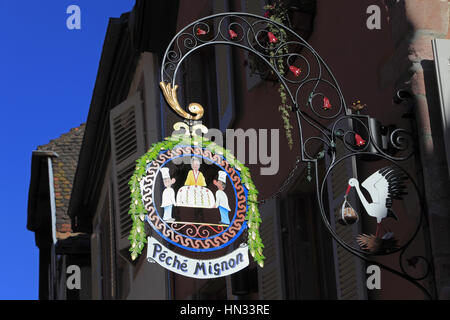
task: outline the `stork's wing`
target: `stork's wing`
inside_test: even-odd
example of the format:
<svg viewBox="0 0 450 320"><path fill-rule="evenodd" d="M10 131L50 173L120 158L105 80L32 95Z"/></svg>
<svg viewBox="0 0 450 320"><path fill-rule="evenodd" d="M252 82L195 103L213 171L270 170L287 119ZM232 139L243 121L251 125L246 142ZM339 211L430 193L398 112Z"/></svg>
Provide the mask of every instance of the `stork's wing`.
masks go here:
<svg viewBox="0 0 450 320"><path fill-rule="evenodd" d="M386 207L391 209L393 200L395 199L399 200L403 199L403 195L408 194L404 191L406 190L405 182L408 178L399 170L391 166L380 169L379 172L384 178L388 185L387 189L388 193L386 199Z"/></svg>
<svg viewBox="0 0 450 320"><path fill-rule="evenodd" d="M373 204L374 203L379 203L382 198L382 196L380 193L380 189L379 191L380 186L376 184L380 181L384 180L384 177L378 171L374 173L361 183L362 187L366 189L370 195Z"/></svg>

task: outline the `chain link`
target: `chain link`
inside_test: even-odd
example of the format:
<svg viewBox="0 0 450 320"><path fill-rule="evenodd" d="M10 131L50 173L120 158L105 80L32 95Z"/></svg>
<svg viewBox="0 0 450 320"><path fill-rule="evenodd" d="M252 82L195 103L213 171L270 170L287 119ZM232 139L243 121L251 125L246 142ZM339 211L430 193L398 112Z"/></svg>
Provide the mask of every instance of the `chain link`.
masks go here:
<svg viewBox="0 0 450 320"><path fill-rule="evenodd" d="M258 204L263 204L268 201L277 197L281 194L288 185L290 185L291 181L295 175L295 174L300 166L301 161L301 157L297 155L294 168L292 169L287 178L284 182L279 189L270 196L262 200L258 201Z"/></svg>

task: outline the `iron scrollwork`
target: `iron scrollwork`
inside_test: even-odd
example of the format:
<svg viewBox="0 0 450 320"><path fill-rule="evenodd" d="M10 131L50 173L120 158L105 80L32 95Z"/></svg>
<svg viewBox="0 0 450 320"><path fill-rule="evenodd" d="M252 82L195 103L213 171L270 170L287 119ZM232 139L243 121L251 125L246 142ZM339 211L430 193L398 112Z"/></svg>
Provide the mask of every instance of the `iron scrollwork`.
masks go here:
<svg viewBox="0 0 450 320"><path fill-rule="evenodd" d="M218 14L202 18L183 28L171 41L162 60L161 73L161 84L163 91L174 103L170 105L180 116L188 120L201 118L204 109L197 104L191 104L189 109L195 116L188 114L180 107L176 98L176 80L179 69L184 60L197 50L207 46L228 45L245 50L256 56L265 63L285 88L297 119L299 139L301 153L297 159L314 167L316 190L320 213L324 224L334 240L346 250L369 264L375 264L393 273L415 285L428 297L433 297L420 282L432 273L431 265L424 256L405 258L407 249L420 231L424 217L424 201L423 194L415 180L400 164L413 156L414 152L409 131L402 129L396 129L389 133L388 142L396 152L390 153L379 144L369 123L371 118L358 112L354 113L348 106L337 81L327 64L308 43L291 29L267 18L246 13L233 12ZM332 171L342 162L352 158L358 159L365 157L376 158L388 164L410 182L410 189L417 194L419 212L417 224L409 238L388 250L372 251L357 246L357 242L348 243L340 237L330 222L324 202L326 186ZM399 263L397 269L373 260L375 256L399 254ZM283 59L285 65L283 71L294 65L296 70L302 70L295 75L280 72L278 64L272 62L279 57ZM424 275L412 276L409 270L422 262L426 265ZM325 173L321 176L318 170L318 163L328 157L329 161L326 166ZM367 241L382 241L383 238L369 237ZM276 39L269 35L269 27L276 35ZM390 194L395 195L394 187L389 187ZM338 153L338 143L341 147Z"/></svg>

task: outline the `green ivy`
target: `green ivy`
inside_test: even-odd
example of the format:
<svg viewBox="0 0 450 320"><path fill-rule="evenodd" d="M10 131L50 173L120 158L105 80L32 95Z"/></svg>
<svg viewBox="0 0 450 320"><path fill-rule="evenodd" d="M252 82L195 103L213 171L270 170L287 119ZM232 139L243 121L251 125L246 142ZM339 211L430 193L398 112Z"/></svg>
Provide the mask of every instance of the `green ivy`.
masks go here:
<svg viewBox="0 0 450 320"><path fill-rule="evenodd" d="M290 111L292 111L292 107L287 102L287 98L286 89L280 81L278 91L280 96L281 102L278 108L282 118L288 145L292 151L293 143L292 131L293 127L290 121ZM273 13L268 17L273 21L285 25L287 21L287 12L284 6L280 1L276 1L274 5L268 5L264 6L264 10L269 10ZM270 63L275 67L276 67L280 74L285 74L285 66L283 56L278 58L271 58ZM268 28L280 41L284 41L286 38L286 32L282 29L280 29L270 23ZM278 55L288 54L288 46L283 46ZM270 43L268 48L274 49L276 44ZM269 54L273 57L275 54L272 49Z"/></svg>
<svg viewBox="0 0 450 320"><path fill-rule="evenodd" d="M197 136L173 135L160 142L154 143L146 153L136 161L136 167L134 173L130 179L129 183L131 194L131 200L129 213L133 222L129 237L131 257L133 261L141 254L147 241L147 236L145 230L145 216L147 213L143 204L139 182L145 175L147 164L153 161L157 158L161 151L173 149L178 145L189 145L206 148L215 154L219 154L223 155L231 166L240 172L242 184L248 189L248 209L246 214L246 218L248 225L248 241L249 250L254 260L262 267L264 266L263 245L259 232L259 227L261 223L260 214L258 208L258 192L251 178L249 169L239 162L230 151L203 137Z"/></svg>

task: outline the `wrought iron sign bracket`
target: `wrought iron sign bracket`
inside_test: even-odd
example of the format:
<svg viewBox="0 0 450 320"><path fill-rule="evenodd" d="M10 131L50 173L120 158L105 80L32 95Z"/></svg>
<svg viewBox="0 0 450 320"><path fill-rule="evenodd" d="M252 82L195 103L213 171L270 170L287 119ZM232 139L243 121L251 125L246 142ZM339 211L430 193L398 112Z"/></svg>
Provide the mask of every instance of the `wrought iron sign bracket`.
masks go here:
<svg viewBox="0 0 450 320"><path fill-rule="evenodd" d="M179 31L169 44L162 61L160 86L168 104L178 115L186 121L200 120L205 112L203 108L198 102L189 104L187 113L180 105L177 98L177 74L182 63L197 50L207 46L228 45L246 50L263 61L285 89L298 125L298 134L300 149L295 168L302 162L314 166L314 179L320 212L324 225L336 242L349 252L370 264L375 264L410 282L418 288L428 297L432 296L421 281L432 275L431 265L425 257L419 256L406 259L405 255L408 248L419 232L424 218L424 203L423 192L408 171L402 165L415 153L411 148L410 133L398 127L383 135L384 143L380 140L379 123L369 115L361 114L365 106L359 100L350 106L346 103L340 87L330 68L315 50L301 37L288 27L267 18L247 13L231 12L208 16L193 22ZM324 201L332 172L343 163L352 160L377 160L385 165L360 184L375 197L380 196L377 203L375 198L369 203L360 191L359 181L353 177L347 181L349 185L343 198L344 202L339 212L343 224L350 226L360 218L348 202L347 196L354 188L368 216L377 220L377 231L375 235L360 235L356 241L348 242L341 237L325 211ZM392 205L402 199L405 193L407 183L411 192L417 193L418 211L416 226L407 240L401 241L386 231L381 237L382 219L392 217L396 217ZM395 254L400 253L398 266L392 267L379 262L375 257ZM423 263L424 271L423 275L412 275L405 263L412 259L417 263ZM317 163L328 159L324 174L319 172ZM284 61L281 65L275 61Z"/></svg>

